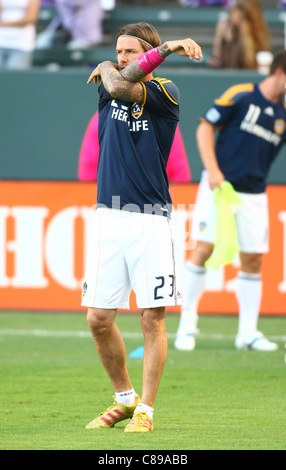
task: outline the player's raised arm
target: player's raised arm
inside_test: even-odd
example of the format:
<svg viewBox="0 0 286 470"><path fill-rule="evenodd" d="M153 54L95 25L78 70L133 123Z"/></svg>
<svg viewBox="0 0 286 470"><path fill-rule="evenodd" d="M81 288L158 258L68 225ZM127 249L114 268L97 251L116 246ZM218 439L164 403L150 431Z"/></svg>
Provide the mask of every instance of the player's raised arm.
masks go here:
<svg viewBox="0 0 286 470"><path fill-rule="evenodd" d="M172 53L198 60L202 59L202 51L200 46L193 40L189 38L165 42L161 45L142 53L142 47L138 38L127 36L127 42L125 34L118 37L117 48L118 66L108 61L99 64L90 76L87 82L88 84L92 82L96 83L101 79L109 93L115 98L123 99L132 101L133 100L140 103L143 99L143 91L140 85L134 85L138 82L153 79L153 71Z"/></svg>
<svg viewBox="0 0 286 470"><path fill-rule="evenodd" d="M194 59L201 60L202 56L202 52L201 48L195 41L190 38L185 38L187 39L176 40L164 42L158 49L158 53L164 58L165 58L169 55L174 52L181 56L186 56L190 58L190 60Z"/></svg>
<svg viewBox="0 0 286 470"><path fill-rule="evenodd" d="M128 80L117 70L117 66L111 62L105 61L98 65L98 66L92 73L89 78L87 82L88 84L92 82L96 83L101 79L105 88L114 99L120 99L128 101L134 101L138 103L142 103L144 98L144 94L143 89L140 83L135 83L138 82L134 78L134 72L133 75L133 80ZM138 76L141 74L136 74L138 81L145 76L141 71L142 77Z"/></svg>
<svg viewBox="0 0 286 470"><path fill-rule="evenodd" d="M202 52L201 47L193 40L187 37L187 39L168 41L159 46L141 54L135 61L130 64L120 72L125 79L132 82L138 81L152 73L170 54L174 52L181 56L186 56L191 59L201 60L202 56Z"/></svg>

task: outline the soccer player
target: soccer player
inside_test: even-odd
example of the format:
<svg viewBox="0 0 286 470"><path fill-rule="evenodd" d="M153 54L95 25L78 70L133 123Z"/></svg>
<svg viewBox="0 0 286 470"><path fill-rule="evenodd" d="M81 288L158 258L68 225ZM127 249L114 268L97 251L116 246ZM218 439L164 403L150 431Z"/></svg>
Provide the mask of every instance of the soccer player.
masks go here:
<svg viewBox="0 0 286 470"><path fill-rule="evenodd" d="M270 167L286 138L286 113L284 100L286 77L286 51L284 50L274 56L269 75L258 84L239 84L231 87L207 110L197 129L197 142L204 168L197 196L193 221L192 238L197 241L184 268L183 299L180 322L175 341L175 348L182 350L193 350L195 346L195 335L197 328L198 304L204 291L206 275L205 263L213 252L216 229L216 208L213 197L213 189L220 186L225 179L231 183L242 201L235 215L241 266L237 276L236 294L239 307L239 322L235 345L237 349L252 349L260 351L271 351L277 349L277 345L266 338L257 329L262 292L261 268L263 255L268 251L268 204L266 191L266 180ZM215 135L216 129L218 133L217 141Z"/></svg>
<svg viewBox="0 0 286 470"><path fill-rule="evenodd" d="M202 56L201 48L191 39L175 40L162 43L154 27L145 22L124 26L118 33L116 49L118 64L107 61L100 63L89 77L88 82L99 82L99 127L98 131L100 150L98 169L97 205L93 233L88 251L82 297L82 305L88 307L87 318L99 356L115 390L115 402L87 426L87 428L113 427L119 421L132 418L125 428L125 432L147 432L153 430L153 414L154 404L167 353L167 340L165 326L165 307L180 304L181 292L177 271L171 225L171 205L166 168L168 158L179 117L179 91L171 80L153 77L153 70L172 53L200 60ZM144 339L143 379L141 400L134 390L127 370L125 345L115 321L117 308L128 308L128 301L131 289L135 291Z"/></svg>

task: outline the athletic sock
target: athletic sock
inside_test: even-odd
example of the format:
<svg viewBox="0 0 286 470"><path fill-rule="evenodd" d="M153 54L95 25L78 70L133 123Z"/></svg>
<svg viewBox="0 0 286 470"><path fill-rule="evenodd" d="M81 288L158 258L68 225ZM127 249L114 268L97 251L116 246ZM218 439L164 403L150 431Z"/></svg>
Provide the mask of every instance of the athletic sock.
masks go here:
<svg viewBox="0 0 286 470"><path fill-rule="evenodd" d="M188 333L194 333L196 332L198 317L197 312L198 308L198 304L203 294L205 286L206 278L206 268L195 265L188 260L184 268L183 279L182 283L183 293L183 301L180 319L179 329Z"/></svg>
<svg viewBox="0 0 286 470"><path fill-rule="evenodd" d="M134 404L136 397L136 395L134 389L132 388L131 390L115 393L115 398L116 402L121 403L127 406L130 406Z"/></svg>
<svg viewBox="0 0 286 470"><path fill-rule="evenodd" d="M239 306L238 336L242 338L247 342L251 342L254 338L256 334L262 295L262 280L260 274L252 274L239 271L237 277L237 285L236 294Z"/></svg>
<svg viewBox="0 0 286 470"><path fill-rule="evenodd" d="M136 408L134 413L143 411L146 412L148 416L152 419L153 419L153 415L154 409L151 407L143 403L139 403Z"/></svg>

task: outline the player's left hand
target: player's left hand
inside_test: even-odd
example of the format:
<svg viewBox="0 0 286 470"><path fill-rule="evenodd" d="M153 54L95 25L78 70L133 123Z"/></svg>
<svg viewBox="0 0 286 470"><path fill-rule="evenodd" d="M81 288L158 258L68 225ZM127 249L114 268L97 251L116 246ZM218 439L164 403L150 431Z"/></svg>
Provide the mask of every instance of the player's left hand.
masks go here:
<svg viewBox="0 0 286 470"><path fill-rule="evenodd" d="M168 41L166 43L170 51L174 52L179 55L182 56L186 56L190 58L190 60L194 59L199 60L201 60L202 56L202 52L201 48L195 41L190 38L180 40Z"/></svg>
<svg viewBox="0 0 286 470"><path fill-rule="evenodd" d="M87 82L87 84L90 84L93 80L95 84L99 81L100 81L101 77L98 65L96 68L97 69L94 69L89 78Z"/></svg>
<svg viewBox="0 0 286 470"><path fill-rule="evenodd" d="M87 84L90 84L93 80L95 84L96 83L101 80L101 68L106 67L106 65L111 66L116 70L117 70L118 72L119 68L118 64L114 63L110 61L105 61L101 63L93 70L87 82Z"/></svg>

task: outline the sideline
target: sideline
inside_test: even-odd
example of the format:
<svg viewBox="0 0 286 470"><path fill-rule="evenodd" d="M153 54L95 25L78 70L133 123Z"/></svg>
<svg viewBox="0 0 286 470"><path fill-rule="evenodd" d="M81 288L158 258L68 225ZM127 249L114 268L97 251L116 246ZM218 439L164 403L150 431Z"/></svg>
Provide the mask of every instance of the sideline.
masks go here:
<svg viewBox="0 0 286 470"><path fill-rule="evenodd" d="M91 333L88 331L68 331L42 330L36 329L30 330L6 329L2 329L0 332L0 336L21 336L44 337L55 337L62 338L64 337L69 338L73 337L76 338L91 338ZM214 340L221 340L226 339L233 340L236 335L213 334L204 334L198 333L197 337L200 339L207 340L211 339ZM143 334L140 332L121 332L123 338L132 339L143 338ZM286 335L269 335L267 336L273 340L280 341L286 341ZM167 337L170 339L174 339L177 333L167 333Z"/></svg>

